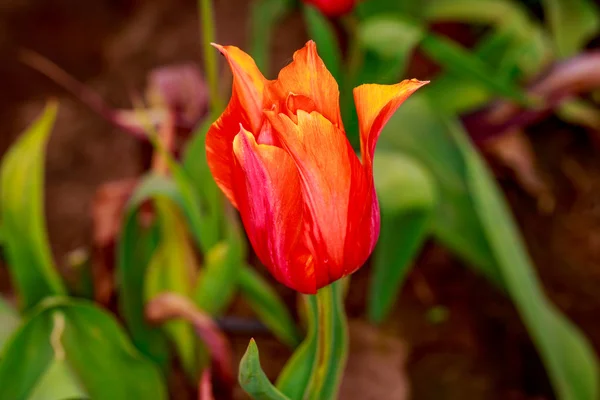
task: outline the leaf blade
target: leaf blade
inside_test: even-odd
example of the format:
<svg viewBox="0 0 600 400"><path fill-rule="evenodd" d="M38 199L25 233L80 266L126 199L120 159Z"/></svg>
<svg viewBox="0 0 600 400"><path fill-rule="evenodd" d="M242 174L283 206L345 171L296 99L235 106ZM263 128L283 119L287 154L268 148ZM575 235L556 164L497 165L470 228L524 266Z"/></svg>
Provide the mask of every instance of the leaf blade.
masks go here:
<svg viewBox="0 0 600 400"><path fill-rule="evenodd" d="M0 173L1 184L0 195L1 218L5 249L10 272L20 298L20 305L23 310L29 310L45 297L66 294L66 289L54 265L48 242L44 216L43 201L44 152L48 138L56 117L58 107L56 103L49 103L42 114L22 135L3 158Z"/></svg>

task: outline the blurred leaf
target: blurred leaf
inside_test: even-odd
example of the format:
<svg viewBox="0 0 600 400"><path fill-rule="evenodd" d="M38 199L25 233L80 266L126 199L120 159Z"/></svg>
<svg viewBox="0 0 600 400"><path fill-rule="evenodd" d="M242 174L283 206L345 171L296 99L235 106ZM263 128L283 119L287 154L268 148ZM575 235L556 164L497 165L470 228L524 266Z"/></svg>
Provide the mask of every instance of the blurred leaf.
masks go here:
<svg viewBox="0 0 600 400"><path fill-rule="evenodd" d="M411 51L418 43L423 38L424 34L422 27L415 23L402 18L384 15L374 17L361 21L357 31L358 39L365 48L375 52L386 58L395 58L401 54L407 63Z"/></svg>
<svg viewBox="0 0 600 400"><path fill-rule="evenodd" d="M496 25L500 25L505 24L514 19L523 19L527 11L526 8L517 2L506 0L431 0L424 3L424 14L427 19L431 21L455 21L477 23L486 23Z"/></svg>
<svg viewBox="0 0 600 400"><path fill-rule="evenodd" d="M303 7L304 17L309 35L309 37L315 41L317 45L319 55L323 60L326 66L338 83L342 78L341 71L342 56L336 32L330 21L315 7L306 3Z"/></svg>
<svg viewBox="0 0 600 400"><path fill-rule="evenodd" d="M67 372L59 363L65 363L75 376L61 375L62 382L52 381L56 385L64 385L75 391L79 381L90 398L123 400L132 398L149 399L167 399L166 388L162 377L155 365L140 355L133 347L122 330L111 316L87 301L75 301L64 298L52 298L43 302L33 310L7 345L4 357L0 362L0 399L24 399L30 396L54 362L59 362L53 368Z"/></svg>
<svg viewBox="0 0 600 400"><path fill-rule="evenodd" d="M290 12L294 2L290 0L260 0L252 2L251 7L251 38L250 53L259 69L265 76L269 76L271 38L273 37L275 29L280 21Z"/></svg>
<svg viewBox="0 0 600 400"><path fill-rule="evenodd" d="M308 393L313 372L316 368L317 364L317 356L319 335L317 301L315 296L301 295L305 306L305 312L307 323L307 333L306 337L287 362L277 379L276 386L279 390L291 399L304 399Z"/></svg>
<svg viewBox="0 0 600 400"><path fill-rule="evenodd" d="M219 230L214 226L218 224L218 216L216 221L211 216L211 211L217 212L218 211L209 209L210 205L201 198L185 168L175 161L173 157L164 147L154 134L149 136L155 150L163 159L171 175L176 188L177 196L173 199L180 207L188 222L192 234L196 243L202 251L204 253L208 252L219 240ZM194 140L194 152L199 150L200 145ZM188 159L194 154L188 151L186 155ZM200 128L200 132L208 127ZM191 169L196 173L195 167Z"/></svg>
<svg viewBox="0 0 600 400"><path fill-rule="evenodd" d="M186 321L193 325L197 334L205 344L210 353L215 366L215 370L220 376L223 383L229 384L233 383L233 368L231 364L231 358L232 358L230 346L225 336L210 316L195 306L190 299L175 293L162 293L153 299L148 305L146 309L146 314L149 319L156 323L162 323L169 320L176 319L181 319Z"/></svg>
<svg viewBox="0 0 600 400"><path fill-rule="evenodd" d="M423 1L408 0L392 1L370 0L356 1L354 12L361 20L374 16L388 15L401 16L406 16L421 20L423 13Z"/></svg>
<svg viewBox="0 0 600 400"><path fill-rule="evenodd" d="M194 299L197 306L201 309L214 316L222 313L230 304L235 294L237 277L243 261L241 242L242 238L236 233L231 232L227 241L219 243L215 246L205 255L204 264L204 268L199 272L196 285L194 291Z"/></svg>
<svg viewBox="0 0 600 400"><path fill-rule="evenodd" d="M477 43L472 53L493 72L496 79L512 82L530 79L541 72L552 60L552 50L550 41L541 24L530 15L526 7L518 2L503 0L436 0L426 3L426 17L431 21L452 21L491 25L493 30L483 35L482 39ZM482 106L493 98L497 91L481 81L479 76L471 76L455 70L448 70L436 78L428 88L437 105L445 110L459 113L471 111Z"/></svg>
<svg viewBox="0 0 600 400"><path fill-rule="evenodd" d="M16 310L7 302L0 296L0 360L2 357L4 346L7 341L18 327L20 322L18 314Z"/></svg>
<svg viewBox="0 0 600 400"><path fill-rule="evenodd" d="M255 270L248 266L243 266L239 271L238 282L241 293L245 300L258 316L261 321L269 328L280 341L289 346L294 347L300 343L300 338L295 324L285 305L274 290Z"/></svg>
<svg viewBox="0 0 600 400"><path fill-rule="evenodd" d="M461 46L444 37L432 34L428 34L421 42L421 46L426 54L435 61L446 68L457 76L462 76L471 79L475 79L495 94L511 99L522 105L528 105L529 101L523 91L511 81L505 77L497 73L480 59Z"/></svg>
<svg viewBox="0 0 600 400"><path fill-rule="evenodd" d="M139 350L161 365L166 366L169 355L166 339L159 328L150 326L144 317L144 308L145 304L144 287L147 269L157 248L160 236L157 224L153 222L149 227L141 228L139 218L139 209L142 204L149 200L156 198L163 198L174 199L179 197L176 187L173 182L164 177L153 175L147 175L142 180L127 205L121 235L117 245L117 271L120 293L119 299L121 311L127 326L131 333L133 341Z"/></svg>
<svg viewBox="0 0 600 400"><path fill-rule="evenodd" d="M544 361L558 398L563 399L597 399L600 392L598 385L598 363L593 349L587 340L575 326L563 316L545 296L510 210L487 167L477 152L473 149L460 125L448 119L447 128L458 145L464 159L466 177L474 203L474 210L482 222L485 236L497 261L497 267L501 274L504 285L512 299Z"/></svg>
<svg viewBox="0 0 600 400"><path fill-rule="evenodd" d="M569 57L577 54L600 30L600 10L594 2L590 0L542 0L545 15L550 27L558 53L561 58Z"/></svg>
<svg viewBox="0 0 600 400"><path fill-rule="evenodd" d="M66 294L66 290L53 262L47 238L43 205L43 189L45 150L47 141L57 113L57 103L49 103L46 107L44 113L35 121L30 126L12 146L4 157L0 169L0 201L2 228L4 235L4 247L12 280L19 297L21 309L28 310L45 297Z"/></svg>
<svg viewBox="0 0 600 400"><path fill-rule="evenodd" d="M205 144L206 134L213 120L210 117L207 121L199 125L192 137L187 143L182 158L182 168L189 179L190 184L195 190L197 197L200 201L199 206L201 209L204 222L203 227L213 233L210 236L211 240L205 244L210 247L215 245L218 239L222 235L223 207L223 197L213 178L207 163Z"/></svg>
<svg viewBox="0 0 600 400"><path fill-rule="evenodd" d="M290 400L276 388L272 384L266 376L260 365L258 350L254 339L251 339L245 354L240 361L239 374L239 384L250 397L255 400Z"/></svg>
<svg viewBox="0 0 600 400"><path fill-rule="evenodd" d="M474 206L464 176L464 165L457 146L448 134L439 113L432 106L432 102L428 97L428 87L415 94L402 105L390 120L382 132L378 147L402 152L413 156L427 168L436 181L436 186L439 200L430 226L435 237L471 264L478 267L495 282L501 283L499 274L495 267L495 261L488 243L484 238L482 225L473 211Z"/></svg>
<svg viewBox="0 0 600 400"><path fill-rule="evenodd" d="M68 364L64 359L60 359L54 358L36 385L32 392L27 398L27 400L51 400L80 399L90 399L90 397L77 379L74 373Z"/></svg>
<svg viewBox="0 0 600 400"><path fill-rule="evenodd" d="M157 214L160 233L160 243L149 263L145 278L145 298L148 303L156 296L163 292L173 292L187 296L191 296L193 278L196 272L194 267L195 261L194 256L186 230L185 223L175 207L175 204L165 199L156 199L154 203ZM183 321L172 321L165 324L163 328L175 346L181 363L189 378L195 380L199 372L198 357L196 350L196 338L190 325Z"/></svg>
<svg viewBox="0 0 600 400"><path fill-rule="evenodd" d="M348 329L344 305L344 280L339 280L321 289L322 293L316 294L321 296L322 304L318 304L324 309L323 314L325 318L320 322L319 331L320 337L317 356L318 360L317 367L313 369L312 373L310 393L313 399L328 400L337 398L343 372L345 368L348 354Z"/></svg>
<svg viewBox="0 0 600 400"><path fill-rule="evenodd" d="M376 187L381 208L381 233L374 255L373 267L368 305L369 318L375 322L380 322L385 318L398 295L401 286L414 258L421 247L429 230L430 221L436 206L435 183L427 171L417 162L409 157L399 154L379 152L374 161Z"/></svg>

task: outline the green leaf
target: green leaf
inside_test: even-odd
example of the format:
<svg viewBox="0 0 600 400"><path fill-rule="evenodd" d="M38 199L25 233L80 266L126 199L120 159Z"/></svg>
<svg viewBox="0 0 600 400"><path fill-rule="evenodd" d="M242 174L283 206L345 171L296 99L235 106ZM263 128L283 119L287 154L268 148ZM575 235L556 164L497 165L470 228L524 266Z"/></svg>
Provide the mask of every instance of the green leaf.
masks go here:
<svg viewBox="0 0 600 400"><path fill-rule="evenodd" d="M159 328L149 325L144 315L145 297L145 290L144 285L147 269L154 253L159 245L160 233L155 222L151 227L142 228L138 221L138 211L140 206L148 200L157 198L178 199L179 197L176 186L168 179L154 175L149 175L142 179L128 203L126 210L120 238L117 245L117 272L120 294L119 298L121 312L135 344L140 351L161 365L166 366L169 356L166 339Z"/></svg>
<svg viewBox="0 0 600 400"><path fill-rule="evenodd" d="M513 100L522 105L529 105L530 103L523 91L510 80L496 72L484 62L458 44L444 37L433 34L428 34L421 42L421 47L428 56L457 76L462 76L471 79L475 79L493 93Z"/></svg>
<svg viewBox="0 0 600 400"><path fill-rule="evenodd" d="M182 211L186 217L192 234L197 244L204 254L207 252L219 241L219 230L214 226L219 223L211 215L210 207L209 202L203 202L198 192L185 168L175 161L172 156L162 145L160 141L156 140L155 135L150 135L149 137L155 150L160 156L164 158L176 188L177 196L172 200L180 205ZM199 151L199 145L196 138L192 151L188 150L186 154L186 159L195 155L199 157L205 157L205 155L198 156L194 151ZM199 132L203 132L203 129L208 129L208 125L204 125Z"/></svg>
<svg viewBox="0 0 600 400"><path fill-rule="evenodd" d="M425 3L424 12L425 17L430 21L456 21L476 23L486 23L496 25L508 24L511 20L524 18L526 11L525 7L516 2L507 0L433 0Z"/></svg>
<svg viewBox="0 0 600 400"><path fill-rule="evenodd" d="M295 323L282 300L280 299L275 291L255 270L248 266L244 266L239 270L238 283L241 294L260 319L274 334L280 341L289 346L294 347L300 343L300 338Z"/></svg>
<svg viewBox="0 0 600 400"><path fill-rule="evenodd" d="M284 395L276 388L272 384L266 376L260 365L258 350L255 341L251 339L246 352L241 360L239 370L239 382L244 391L249 394L252 399L257 400L290 400Z"/></svg>
<svg viewBox="0 0 600 400"><path fill-rule="evenodd" d="M64 359L58 359L54 358L51 362L44 374L36 385L32 392L28 397L28 400L42 400L89 399L90 397L81 384L68 364Z"/></svg>
<svg viewBox="0 0 600 400"><path fill-rule="evenodd" d="M258 68L265 76L269 76L271 39L278 24L291 10L293 5L293 1L287 0L260 0L251 3L251 37L250 52Z"/></svg>
<svg viewBox="0 0 600 400"><path fill-rule="evenodd" d="M482 222L486 238L489 242L494 255L506 289L516 306L544 361L558 398L565 400L596 400L600 394L598 383L599 369L594 350L579 330L559 312L555 306L546 298L510 210L492 176L479 154L473 149L460 125L448 120L448 128L458 144L464 158L469 188L473 197L476 213Z"/></svg>
<svg viewBox="0 0 600 400"><path fill-rule="evenodd" d="M456 144L446 131L443 119L433 106L427 95L423 92L414 94L403 104L389 121L381 134L378 146L393 151L398 151L412 156L425 166L435 180L439 200L431 224L432 233L440 241L472 265L476 266L495 282L501 282L489 244L484 238L482 226L478 218L473 212L474 207L464 175L464 164Z"/></svg>
<svg viewBox="0 0 600 400"><path fill-rule="evenodd" d="M357 32L358 39L363 47L377 53L383 57L388 59L397 57L401 55L407 63L410 54L413 49L424 36L424 32L421 26L404 18L384 15L380 15L366 19L360 23Z"/></svg>
<svg viewBox="0 0 600 400"><path fill-rule="evenodd" d="M513 79L527 79L537 74L553 60L553 52L550 39L540 22L531 16L526 6L517 2L505 0L436 0L426 3L426 16L431 22L442 21L452 21L491 25L494 29L486 35L477 45L474 53L483 61L500 75ZM460 86L455 82L452 88Z"/></svg>
<svg viewBox="0 0 600 400"><path fill-rule="evenodd" d="M440 197L438 210L432 222L432 227L436 237L483 272L494 282L505 289L513 301L535 343L548 371L559 398L564 400L579 399L592 400L598 397L597 378L598 374L597 363L593 351L581 333L558 312L545 296L523 244L518 230L497 186L480 157L470 145L458 123L435 110L425 95L417 93L400 108L382 133L379 145L407 152L420 160L437 180ZM401 128L405 133L398 135Z"/></svg>
<svg viewBox="0 0 600 400"><path fill-rule="evenodd" d="M319 55L323 60L326 66L338 83L342 78L341 71L341 66L342 56L335 30L328 19L314 6L305 4L303 7L304 17L308 32L310 38L316 42Z"/></svg>
<svg viewBox="0 0 600 400"><path fill-rule="evenodd" d="M302 297L305 307L305 312L307 323L307 333L306 337L287 362L277 379L276 386L279 390L291 399L304 399L308 393L313 373L316 368L319 335L317 301L315 296L302 295Z"/></svg>
<svg viewBox="0 0 600 400"><path fill-rule="evenodd" d="M213 247L205 256L204 268L198 273L198 278L194 292L194 299L197 306L201 309L214 316L222 313L231 302L235 294L236 284L238 274L243 262L242 238L235 228L230 227L227 241L222 242Z"/></svg>
<svg viewBox="0 0 600 400"><path fill-rule="evenodd" d="M560 57L565 58L575 55L592 39L597 35L600 29L600 11L596 3L590 0L543 0L542 3L547 21L548 21L553 38Z"/></svg>
<svg viewBox="0 0 600 400"><path fill-rule="evenodd" d="M47 141L57 113L57 103L49 103L44 112L22 135L3 158L0 173L1 184L0 193L1 220L8 266L14 286L19 295L20 305L23 310L28 310L47 296L66 294L66 290L54 265L48 242L44 217L43 202L44 155Z"/></svg>
<svg viewBox="0 0 600 400"><path fill-rule="evenodd" d="M339 280L319 290L317 294L319 305L323 309L319 324L320 338L318 342L318 359L317 366L313 371L310 388L310 398L322 400L336 399L341 381L342 375L346 365L348 350L348 329L343 300L344 296L344 281Z"/></svg>
<svg viewBox="0 0 600 400"><path fill-rule="evenodd" d="M0 360L2 357L4 346L7 341L19 325L20 322L17 311L7 302L0 296Z"/></svg>
<svg viewBox="0 0 600 400"><path fill-rule="evenodd" d="M201 210L201 214L204 221L202 228L211 232L209 239L205 241L208 248L214 246L222 235L223 216L223 197L220 190L216 184L207 163L205 146L206 134L212 122L212 118L198 126L192 138L188 141L183 155L181 168L188 178L187 180L196 193L196 197L200 202L198 206Z"/></svg>
<svg viewBox="0 0 600 400"><path fill-rule="evenodd" d="M88 393L90 398L99 399L167 399L166 386L160 373L154 364L140 355L131 344L113 317L87 301L75 301L64 298L49 298L33 310L7 345L4 357L0 362L0 399L21 399L28 398L43 379L45 374L57 372L47 370L52 367L73 372L74 376L66 376L61 373L62 384L74 391L78 388Z"/></svg>
<svg viewBox="0 0 600 400"><path fill-rule="evenodd" d="M162 292L173 292L189 297L192 291L192 279L196 272L194 267L195 261L185 224L174 203L165 199L157 199L154 203L157 214L160 233L160 243L153 255L147 270L145 280L145 298L147 303ZM170 321L163 325L166 334L173 343L183 367L190 379L195 380L199 372L198 357L196 350L196 337L192 327L184 321Z"/></svg>
<svg viewBox="0 0 600 400"><path fill-rule="evenodd" d="M373 267L368 303L369 318L375 322L380 322L385 318L394 302L413 259L421 247L429 231L429 224L436 206L435 182L426 169L412 158L395 153L378 152L374 158L375 182L381 209L381 231L377 247L374 254Z"/></svg>

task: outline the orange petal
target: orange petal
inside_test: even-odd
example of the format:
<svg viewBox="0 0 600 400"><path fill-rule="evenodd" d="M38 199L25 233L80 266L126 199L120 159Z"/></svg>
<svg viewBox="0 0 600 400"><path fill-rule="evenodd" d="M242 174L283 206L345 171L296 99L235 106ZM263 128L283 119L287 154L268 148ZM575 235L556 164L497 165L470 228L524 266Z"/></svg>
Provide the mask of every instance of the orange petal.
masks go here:
<svg viewBox="0 0 600 400"><path fill-rule="evenodd" d="M238 163L234 171L235 187L235 194L244 226L255 251L260 259L278 281L298 291L305 293L315 293L316 290L312 258L303 242L304 236L303 199L301 195L299 174L290 156L281 148L257 143L253 135L242 128L234 141L234 153Z"/></svg>
<svg viewBox="0 0 600 400"><path fill-rule="evenodd" d="M365 172L344 134L322 115L316 112L309 113L299 110L297 116L298 122L297 126L287 115L265 112L266 116L270 120L282 146L291 155L300 173L303 197L309 213L305 214L309 238L308 242L315 257L315 269L318 289L342 277L346 269L345 260L346 234L353 220L348 211L355 208L350 203L351 199L359 199L364 191L362 182L366 182ZM351 193L352 189L358 189L359 193Z"/></svg>
<svg viewBox="0 0 600 400"><path fill-rule="evenodd" d="M355 88L353 92L359 123L361 146L361 152L363 164L370 165L372 161L377 140L383 128L389 119L401 104L413 93L418 89L429 82L413 79L406 80L394 85L365 84Z"/></svg>
<svg viewBox="0 0 600 400"><path fill-rule="evenodd" d="M237 111L243 112L250 123L249 127L250 131L256 134L260 128L262 123L263 96L266 79L259 70L251 56L234 46L222 46L213 44L226 58L229 63L233 76L232 96L230 101L230 105L234 103L241 108Z"/></svg>
<svg viewBox="0 0 600 400"><path fill-rule="evenodd" d="M310 99L312 103L302 102L310 105L310 109L303 109L308 112L315 110L327 118L338 128L343 129L339 105L339 91L337 83L317 53L316 44L311 40L301 49L294 53L292 63L282 69L278 75L278 79L267 86L267 95L272 103L279 104L279 112L286 112L288 97L291 93L297 101L303 97ZM302 105L295 100L295 106Z"/></svg>
<svg viewBox="0 0 600 400"><path fill-rule="evenodd" d="M232 145L234 137L238 134L240 123L258 136L262 121L262 101L266 80L260 72L250 56L235 46L222 46L213 44L227 59L233 74L232 96L228 105L224 112L210 128L207 134L206 141L207 161L217 184L236 208L237 204L232 187L232 171L234 160Z"/></svg>

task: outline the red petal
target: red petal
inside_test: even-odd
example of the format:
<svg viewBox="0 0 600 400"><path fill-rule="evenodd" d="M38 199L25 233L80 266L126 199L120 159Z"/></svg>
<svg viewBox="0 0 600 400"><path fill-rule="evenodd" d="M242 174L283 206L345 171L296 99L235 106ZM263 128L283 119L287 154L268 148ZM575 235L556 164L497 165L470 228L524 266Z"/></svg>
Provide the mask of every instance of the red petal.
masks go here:
<svg viewBox="0 0 600 400"><path fill-rule="evenodd" d="M272 103L279 105L278 112L285 112L288 105L288 96L292 93L295 107L302 107L302 103L311 108L303 110L308 112L317 111L333 123L337 127L343 130L339 104L339 92L337 83L317 53L316 46L313 41L309 41L303 48L295 52L291 63L280 71L277 80L267 85L267 95ZM308 103L304 97L313 101ZM295 113L295 109L290 112Z"/></svg>
<svg viewBox="0 0 600 400"><path fill-rule="evenodd" d="M266 80L259 70L251 57L235 46L224 46L214 45L228 60L233 76L232 96L226 109L216 122L211 125L206 138L207 161L217 184L236 208L237 202L234 196L232 186L232 170L234 162L233 151L233 140L239 131L240 123L256 135L260 132L262 121L262 103L264 88Z"/></svg>
<svg viewBox="0 0 600 400"><path fill-rule="evenodd" d="M316 293L312 257L305 246L303 233L304 225L303 209L304 205L301 193L300 177L292 159L283 149L269 145L257 144L253 135L242 128L234 141L234 151L238 164L235 169L235 194L244 226L255 251L260 259L278 281L298 291L305 293Z"/></svg>
<svg viewBox="0 0 600 400"><path fill-rule="evenodd" d="M361 146L361 152L363 164L370 166L372 162L374 152L377 140L383 128L389 119L401 104L413 93L418 89L429 82L413 79L406 80L394 85L388 85L366 84L355 88L353 93L356 106L359 123Z"/></svg>
<svg viewBox="0 0 600 400"><path fill-rule="evenodd" d="M346 239L348 229L355 225L356 216L351 214L357 207L350 203L360 199L360 208L364 210L368 184L364 169L343 133L321 114L314 112L309 114L301 110L297 114L298 120L297 126L287 115L269 112L265 113L271 122L282 146L292 156L300 174L304 200L309 211L305 216L313 254L315 255L317 288L324 286L344 276L344 271L356 267L346 265Z"/></svg>

